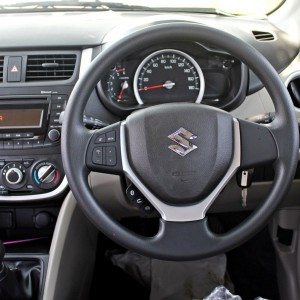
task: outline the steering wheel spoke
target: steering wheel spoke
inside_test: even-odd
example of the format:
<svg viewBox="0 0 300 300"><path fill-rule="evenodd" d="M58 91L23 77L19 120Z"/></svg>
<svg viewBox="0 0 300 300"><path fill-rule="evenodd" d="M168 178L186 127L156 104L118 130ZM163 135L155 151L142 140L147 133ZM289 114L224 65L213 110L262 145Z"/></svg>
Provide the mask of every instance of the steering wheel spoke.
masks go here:
<svg viewBox="0 0 300 300"><path fill-rule="evenodd" d="M89 170L92 171L111 174L121 174L123 169L122 167L122 163L120 147L120 123L116 123L104 128L94 131L88 145L86 155L86 164Z"/></svg>
<svg viewBox="0 0 300 300"><path fill-rule="evenodd" d="M277 143L273 134L270 126L258 124L242 120L239 120L240 133L241 139L241 158L240 169L248 169L260 165L264 164L273 163L278 157Z"/></svg>

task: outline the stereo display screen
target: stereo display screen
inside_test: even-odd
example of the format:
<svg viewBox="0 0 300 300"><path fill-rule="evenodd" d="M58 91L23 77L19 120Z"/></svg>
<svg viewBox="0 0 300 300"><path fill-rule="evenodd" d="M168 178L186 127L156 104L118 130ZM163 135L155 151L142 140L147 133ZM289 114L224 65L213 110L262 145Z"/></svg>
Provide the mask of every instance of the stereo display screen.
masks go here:
<svg viewBox="0 0 300 300"><path fill-rule="evenodd" d="M22 109L14 108L12 109L0 109L0 129L12 129L35 128L41 128L42 126L43 119L44 109L42 108Z"/></svg>

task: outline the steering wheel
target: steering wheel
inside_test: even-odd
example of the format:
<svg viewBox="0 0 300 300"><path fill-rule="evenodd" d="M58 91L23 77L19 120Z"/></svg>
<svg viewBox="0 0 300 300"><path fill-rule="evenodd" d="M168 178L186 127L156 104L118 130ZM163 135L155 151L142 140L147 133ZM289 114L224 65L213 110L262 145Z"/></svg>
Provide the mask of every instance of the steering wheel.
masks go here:
<svg viewBox="0 0 300 300"><path fill-rule="evenodd" d="M96 57L82 78L78 80L67 104L62 131L62 155L65 172L72 192L86 215L100 231L116 242L129 249L151 257L167 260L188 260L199 259L225 252L244 242L265 225L285 196L293 179L298 160L299 140L298 126L293 105L288 92L277 73L267 60L254 48L231 34L203 25L185 22L175 22L150 26L127 36L107 48ZM90 131L84 127L82 117L89 97L99 80L115 63L134 51L162 42L179 41L198 41L202 43L212 44L239 59L255 72L269 92L275 107L276 115L274 121L268 125L261 125L234 118L228 113L219 109L199 104L183 103L157 105L134 112L123 121L99 130ZM245 221L227 233L220 235L213 233L209 228L206 212L230 179L234 176L237 171L246 169L265 163L273 163L275 177L267 198ZM126 175L156 209L160 215L160 224L158 232L154 237L143 237L125 228L110 216L98 203L89 186L88 177L90 171ZM173 137L174 143L167 137Z"/></svg>

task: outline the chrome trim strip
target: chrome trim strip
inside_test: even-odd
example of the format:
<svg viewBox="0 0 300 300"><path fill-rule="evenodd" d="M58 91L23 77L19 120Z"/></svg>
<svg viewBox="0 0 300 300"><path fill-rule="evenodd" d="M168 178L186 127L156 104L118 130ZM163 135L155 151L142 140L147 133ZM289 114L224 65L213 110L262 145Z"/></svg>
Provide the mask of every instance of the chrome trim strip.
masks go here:
<svg viewBox="0 0 300 300"><path fill-rule="evenodd" d="M231 164L226 174L209 196L208 196L200 202L187 206L172 206L165 203L158 199L140 180L136 175L129 164L126 147L126 139L125 130L126 122L121 122L121 151L123 170L128 177L141 192L159 212L164 220L172 222L181 222L196 221L205 218L206 212L223 189L236 172L240 165L241 155L240 129L237 119L234 119L234 151Z"/></svg>
<svg viewBox="0 0 300 300"><path fill-rule="evenodd" d="M79 78L81 78L86 72L92 60L92 56L93 48L87 48L82 51L80 67L79 74Z"/></svg>
<svg viewBox="0 0 300 300"><path fill-rule="evenodd" d="M198 73L199 77L200 85L200 89L196 100L195 103L201 103L201 102L203 98L205 86L205 82L203 73L198 63L191 56L184 52L174 49L162 49L164 50L159 50L154 52L149 55L144 59L143 60L138 67L135 73L133 85L134 90L134 94L138 103L143 105L143 102L140 96L138 89L138 77L142 68L143 68L144 64L153 57L159 54L168 52L172 52L180 55L190 60L195 67Z"/></svg>
<svg viewBox="0 0 300 300"><path fill-rule="evenodd" d="M3 196L0 196L0 202L19 201L24 202L22 201L29 202L27 201L41 200L53 198L57 196L63 192L68 186L68 182L66 176L64 176L64 178L60 185L54 190L53 191L41 194L30 195L14 196L7 195ZM92 53L93 49L91 48L87 48L82 51L82 53L79 72L79 78L83 76L83 75L86 71L92 59Z"/></svg>
<svg viewBox="0 0 300 300"><path fill-rule="evenodd" d="M54 190L50 192L41 194L25 195L20 196L16 196L12 195L13 196L8 195L4 196L0 196L0 202L15 201L27 201L40 200L53 198L61 193L67 188L68 184L66 176L65 176L63 180L59 186Z"/></svg>

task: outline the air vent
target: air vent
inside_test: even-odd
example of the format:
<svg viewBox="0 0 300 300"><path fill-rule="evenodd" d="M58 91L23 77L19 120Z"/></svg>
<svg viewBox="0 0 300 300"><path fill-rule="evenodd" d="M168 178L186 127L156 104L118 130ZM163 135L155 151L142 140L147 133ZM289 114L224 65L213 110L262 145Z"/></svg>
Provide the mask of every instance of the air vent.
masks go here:
<svg viewBox="0 0 300 300"><path fill-rule="evenodd" d="M29 55L27 59L26 80L27 82L32 81L49 81L66 80L71 78L74 72L76 61L76 54L53 54L49 55L47 54L45 55Z"/></svg>
<svg viewBox="0 0 300 300"><path fill-rule="evenodd" d="M271 41L275 40L275 38L273 34L269 32L257 31L252 31L253 34L256 39L256 40L261 41Z"/></svg>
<svg viewBox="0 0 300 300"><path fill-rule="evenodd" d="M297 108L300 108L300 77L299 77L295 77L290 80L289 81L287 87L291 97L294 104ZM299 76L299 74L297 75Z"/></svg>
<svg viewBox="0 0 300 300"><path fill-rule="evenodd" d="M0 82L3 82L3 74L4 60L4 56L0 56Z"/></svg>

